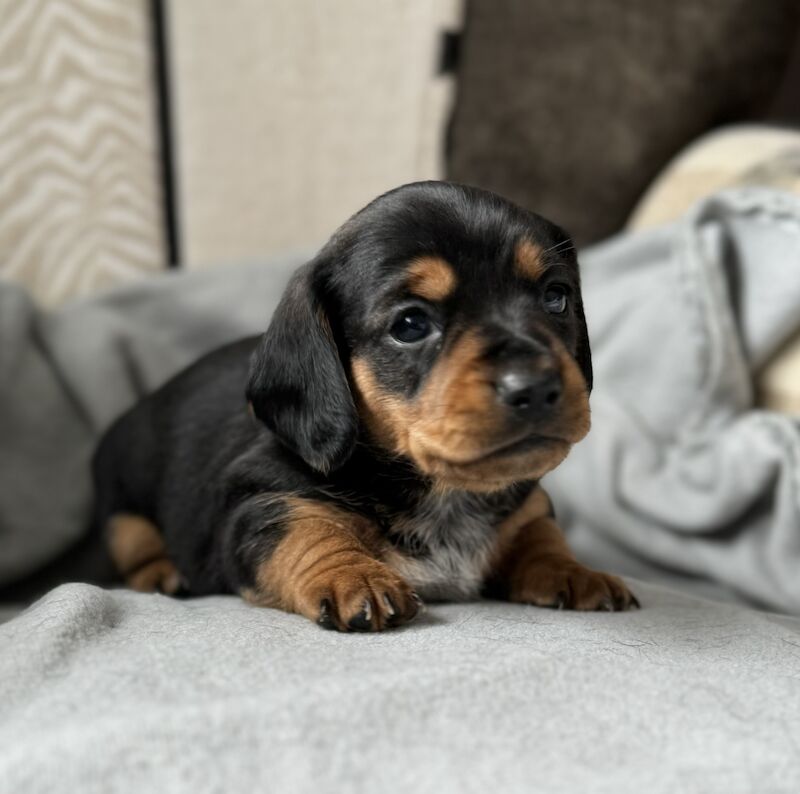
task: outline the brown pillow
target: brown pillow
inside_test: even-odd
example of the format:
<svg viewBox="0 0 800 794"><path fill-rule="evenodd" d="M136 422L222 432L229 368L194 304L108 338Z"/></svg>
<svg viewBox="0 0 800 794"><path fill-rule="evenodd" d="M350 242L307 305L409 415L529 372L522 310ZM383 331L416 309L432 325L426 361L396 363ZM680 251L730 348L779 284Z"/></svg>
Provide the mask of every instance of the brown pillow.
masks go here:
<svg viewBox="0 0 800 794"><path fill-rule="evenodd" d="M800 25L800 3L795 0L660 0L651 3L632 0L468 0L456 105L450 131L447 173L451 179L490 188L561 223L582 245L620 230L638 197L665 163L691 140L722 123L766 118L780 90L787 96L784 78Z"/></svg>

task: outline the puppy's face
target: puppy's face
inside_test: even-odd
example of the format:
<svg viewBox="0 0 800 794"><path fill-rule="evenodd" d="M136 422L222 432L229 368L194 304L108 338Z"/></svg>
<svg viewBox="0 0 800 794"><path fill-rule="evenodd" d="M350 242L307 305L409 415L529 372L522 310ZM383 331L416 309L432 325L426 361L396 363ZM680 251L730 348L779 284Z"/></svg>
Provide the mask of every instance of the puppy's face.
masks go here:
<svg viewBox="0 0 800 794"><path fill-rule="evenodd" d="M588 432L591 367L574 249L567 235L547 221L486 192L440 183L426 183L403 187L375 201L341 229L310 269L308 289L317 293L316 316L339 362L360 429L376 445L392 454L408 458L442 487L481 491L497 490L519 480L539 478L563 460L572 445ZM319 387L329 394L338 387L329 381Z"/></svg>

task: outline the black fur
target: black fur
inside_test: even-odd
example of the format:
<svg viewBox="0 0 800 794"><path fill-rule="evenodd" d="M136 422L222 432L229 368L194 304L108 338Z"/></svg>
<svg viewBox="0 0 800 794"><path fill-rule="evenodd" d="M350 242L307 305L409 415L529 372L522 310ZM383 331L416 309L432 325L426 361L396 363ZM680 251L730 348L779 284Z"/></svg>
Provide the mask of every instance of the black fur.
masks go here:
<svg viewBox="0 0 800 794"><path fill-rule="evenodd" d="M256 416L288 446L316 470L325 473L342 465L351 453L357 437L358 422L346 375L331 331L318 278L323 265L320 260L303 267L292 279L267 331L260 342L252 359L247 395Z"/></svg>

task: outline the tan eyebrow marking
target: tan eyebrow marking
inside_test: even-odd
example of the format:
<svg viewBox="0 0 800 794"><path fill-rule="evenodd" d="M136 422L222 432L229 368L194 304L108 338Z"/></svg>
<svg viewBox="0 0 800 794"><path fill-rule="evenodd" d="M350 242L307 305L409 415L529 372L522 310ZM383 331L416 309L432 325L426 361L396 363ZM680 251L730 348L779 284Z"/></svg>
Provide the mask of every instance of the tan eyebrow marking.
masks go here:
<svg viewBox="0 0 800 794"><path fill-rule="evenodd" d="M425 256L414 260L407 269L407 285L412 293L424 299L434 301L442 301L451 295L455 289L457 281L454 269L444 258L432 256Z"/></svg>
<svg viewBox="0 0 800 794"><path fill-rule="evenodd" d="M518 242L515 248L515 258L514 262L517 273L522 276L529 279L536 280L542 276L546 269L543 259L543 252L540 246L527 239L523 239Z"/></svg>

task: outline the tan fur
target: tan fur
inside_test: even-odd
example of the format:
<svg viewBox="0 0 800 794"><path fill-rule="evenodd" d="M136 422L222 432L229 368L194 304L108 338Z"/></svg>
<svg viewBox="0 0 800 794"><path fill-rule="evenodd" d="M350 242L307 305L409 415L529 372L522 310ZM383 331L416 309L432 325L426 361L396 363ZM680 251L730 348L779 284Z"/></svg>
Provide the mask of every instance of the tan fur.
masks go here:
<svg viewBox="0 0 800 794"><path fill-rule="evenodd" d="M354 396L359 413L373 439L384 448L402 454L408 454L408 429L417 417L414 405L384 391L379 385L370 364L366 359L354 358L351 364L351 371L354 390Z"/></svg>
<svg viewBox="0 0 800 794"><path fill-rule="evenodd" d="M390 622L401 622L415 615L417 607L410 587L377 557L385 547L385 542L375 526L367 519L327 503L290 497L286 500L288 511L286 534L270 557L258 570L256 590L243 591L241 595L251 602L263 606L273 606L299 613L314 620L319 619L322 601L330 602L333 619L339 629L346 630L350 621L363 612L366 604L372 630L380 630Z"/></svg>
<svg viewBox="0 0 800 794"><path fill-rule="evenodd" d="M553 341L561 372L562 382L562 403L563 407L558 422L558 433L574 444L586 436L591 426L591 419L589 397L586 381L581 370L576 361L558 340Z"/></svg>
<svg viewBox="0 0 800 794"><path fill-rule="evenodd" d="M493 455L515 439L508 439L505 426L506 413L497 403L490 369L483 357L483 344L477 332L466 331L449 352L436 363L419 395L412 401L406 401L381 389L367 359L355 358L352 363L354 390L359 411L374 440L384 447L414 460L422 471L433 477L440 489L461 488L473 491L494 491L520 479L538 479L563 461L573 444L585 436L590 426L589 402L585 381L575 360L555 338L553 343L556 359L561 369L563 385L562 410L541 432L549 438L531 450L500 457Z"/></svg>
<svg viewBox="0 0 800 794"><path fill-rule="evenodd" d="M603 610L626 609L637 604L636 599L618 577L591 570L578 563L568 545L562 531L554 519L549 516L549 498L538 485L522 506L498 528L497 541L487 578L499 584L511 601L546 606L566 607L579 610Z"/></svg>
<svg viewBox="0 0 800 794"><path fill-rule="evenodd" d="M484 345L476 331L466 331L458 340L450 352L436 363L418 399L418 420L414 427L410 442L412 455L417 459L423 460L431 456L443 457L452 462L468 462L485 453L502 435L505 411L498 408L490 370L484 360Z"/></svg>
<svg viewBox="0 0 800 794"><path fill-rule="evenodd" d="M485 367L480 364L482 347L475 334L465 333L449 355L436 364L428 379L424 390L414 402L408 402L381 389L367 360L357 358L351 363L357 401L363 418L374 439L384 446L399 454L408 455L422 463L418 458L420 444L426 441L432 446L447 447L451 455L479 455L482 436L490 435L495 429L493 421L498 413L493 410L493 390ZM465 427L465 418L469 420L469 428Z"/></svg>
<svg viewBox="0 0 800 794"><path fill-rule="evenodd" d="M429 256L418 258L411 263L407 269L408 287L412 293L424 299L434 302L443 300L450 296L455 289L457 282L456 275L451 265L442 258Z"/></svg>
<svg viewBox="0 0 800 794"><path fill-rule="evenodd" d="M495 547L490 558L490 569L487 574L500 568L502 562L506 559L520 532L525 526L536 521L549 517L551 510L551 501L542 487L537 485L520 507L497 527Z"/></svg>
<svg viewBox="0 0 800 794"><path fill-rule="evenodd" d="M175 565L166 556L146 564L127 576L126 583L128 587L139 592L144 592L148 593L159 592L170 595L175 594L181 587L181 577Z"/></svg>
<svg viewBox="0 0 800 794"><path fill-rule="evenodd" d="M177 592L181 582L180 575L174 564L168 559L166 547L163 538L154 524L142 517L129 514L116 514L109 519L107 532L110 554L115 567L125 578L126 584L132 589L142 592L152 592L159 591L170 594Z"/></svg>
<svg viewBox="0 0 800 794"><path fill-rule="evenodd" d="M543 253L541 247L529 240L524 239L517 243L515 250L514 264L516 272L523 277L532 280L537 280L542 276L546 269L543 258Z"/></svg>

